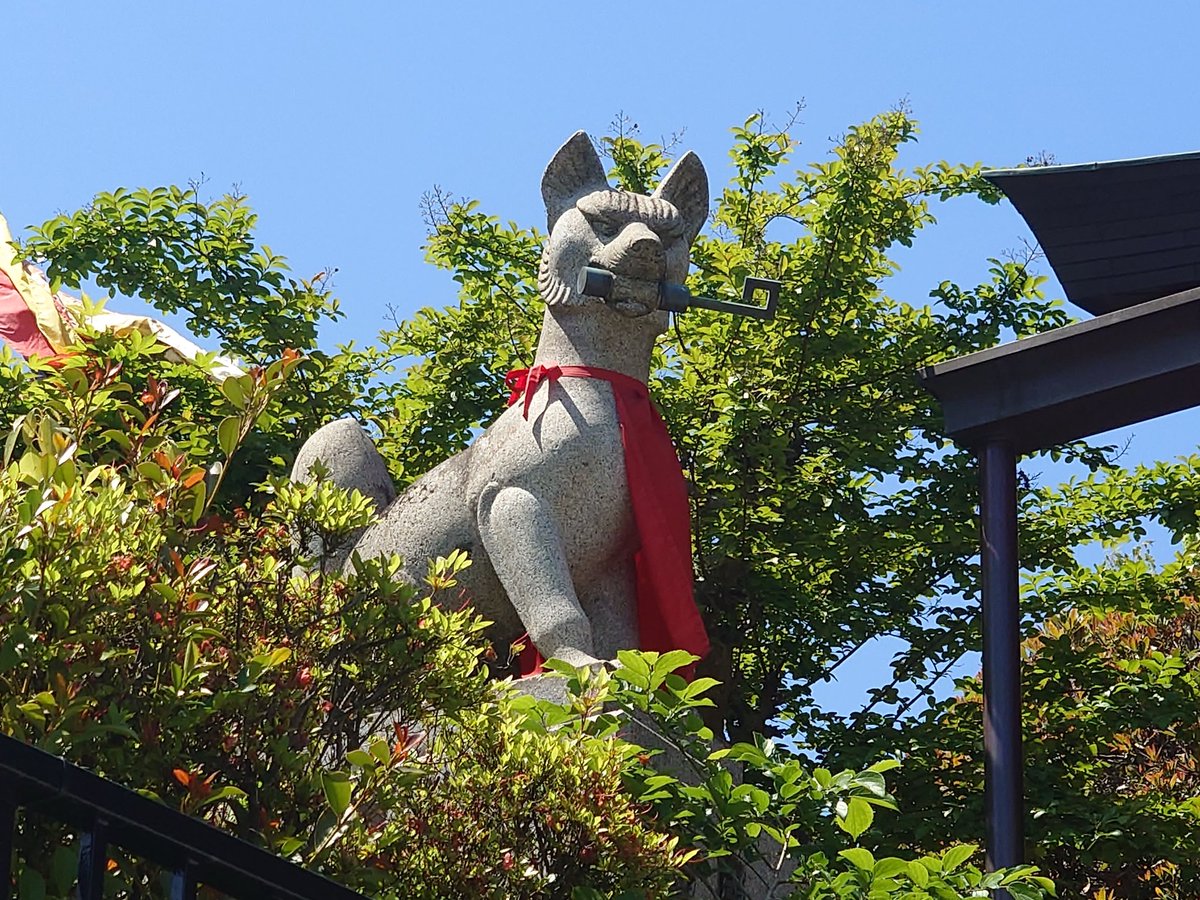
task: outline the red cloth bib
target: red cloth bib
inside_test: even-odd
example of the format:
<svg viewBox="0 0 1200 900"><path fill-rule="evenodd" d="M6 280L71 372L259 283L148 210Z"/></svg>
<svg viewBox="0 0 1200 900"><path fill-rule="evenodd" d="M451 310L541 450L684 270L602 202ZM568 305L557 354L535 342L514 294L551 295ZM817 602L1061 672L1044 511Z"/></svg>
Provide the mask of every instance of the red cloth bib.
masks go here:
<svg viewBox="0 0 1200 900"><path fill-rule="evenodd" d="M689 509L683 473L665 424L650 401L646 385L634 378L609 370L587 366L541 366L509 372L504 383L510 388L509 406L523 399L527 419L531 401L541 381L553 382L562 377L606 379L612 387L620 428L633 516L640 543L635 559L639 643L642 650L665 652L680 648L703 658L709 650L708 637L694 599ZM540 671L542 658L530 640L518 663L522 676Z"/></svg>

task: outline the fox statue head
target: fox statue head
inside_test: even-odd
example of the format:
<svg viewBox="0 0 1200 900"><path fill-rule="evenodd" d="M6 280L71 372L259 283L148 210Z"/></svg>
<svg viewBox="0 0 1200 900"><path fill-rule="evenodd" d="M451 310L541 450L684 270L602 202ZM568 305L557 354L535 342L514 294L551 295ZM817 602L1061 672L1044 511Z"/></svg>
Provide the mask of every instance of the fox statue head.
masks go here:
<svg viewBox="0 0 1200 900"><path fill-rule="evenodd" d="M555 153L544 174L541 188L546 207L550 236L543 251L538 278L539 290L553 315L603 304L624 317L642 319L658 333L666 329L668 314L657 309L660 282L682 283L687 275L691 246L707 217L709 199L707 175L698 157L690 151L677 161L651 196L613 189L608 182L602 164L588 136L580 130ZM614 274L614 290L608 302L580 294L576 287L579 272L588 265L604 269Z"/></svg>

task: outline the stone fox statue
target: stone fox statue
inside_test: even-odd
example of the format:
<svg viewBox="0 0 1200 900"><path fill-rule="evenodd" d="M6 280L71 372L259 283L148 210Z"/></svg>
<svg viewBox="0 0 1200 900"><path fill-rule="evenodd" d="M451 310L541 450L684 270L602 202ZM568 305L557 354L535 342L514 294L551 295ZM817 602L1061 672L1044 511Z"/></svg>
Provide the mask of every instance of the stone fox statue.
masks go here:
<svg viewBox="0 0 1200 900"><path fill-rule="evenodd" d="M305 479L319 458L336 484L372 495L382 515L353 546L364 558L393 553L404 558L404 576L418 584L430 559L464 548L474 562L459 578L477 611L493 623L490 636L501 647L528 635L540 654L582 666L613 658L618 649L645 647L646 617L639 618L638 593L646 580L637 568L649 542L662 542L658 516L674 516L661 530L674 530L674 580L661 590L676 604L666 614L668 631L683 619L686 636L675 643L700 654L708 647L693 601L686 493L674 452L645 393L652 347L667 325L667 313L657 308L660 282L682 283L688 271L690 248L708 213L708 181L701 162L692 152L679 159L651 197L612 189L588 136L579 131L557 152L545 171L541 187L550 231L540 264L538 286L547 306L533 367L517 375L516 401L466 450L440 464L397 496L383 463L366 433L351 419L326 424L303 445L292 478ZM627 473L627 461L641 451L642 432L622 420L622 408L630 418L653 419L665 445L654 450L674 473ZM614 274L614 289L607 302L580 294L576 285L581 268L594 265ZM661 480L671 482L669 498L661 502L646 494Z"/></svg>

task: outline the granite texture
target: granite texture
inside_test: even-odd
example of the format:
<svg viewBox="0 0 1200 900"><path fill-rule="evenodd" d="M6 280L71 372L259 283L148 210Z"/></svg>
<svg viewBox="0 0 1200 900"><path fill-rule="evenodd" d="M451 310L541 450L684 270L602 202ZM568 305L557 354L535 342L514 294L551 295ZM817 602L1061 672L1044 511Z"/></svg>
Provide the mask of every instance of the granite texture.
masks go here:
<svg viewBox="0 0 1200 900"><path fill-rule="evenodd" d="M297 481L306 481L313 477L313 468L319 461L326 471L325 477L337 486L348 489L357 489L374 501L376 510L385 510L396 499L396 490L385 463L368 435L354 419L342 418L324 425L302 446L293 465L291 479ZM331 562L335 568L341 566L361 536L364 529L349 537L344 547ZM309 553L320 553L319 539L314 538L314 545L306 548Z"/></svg>
<svg viewBox="0 0 1200 900"><path fill-rule="evenodd" d="M419 584L430 558L465 549L474 562L459 578L478 611L493 623L491 637L501 648L527 632L542 655L588 666L637 645L633 558L636 545L617 413L610 384L600 379L566 378L539 383L526 419L521 403L506 410L471 447L433 469L392 500L379 478L382 464L367 435L349 419L322 427L302 448L292 477L305 478L315 459L321 459L339 485L359 488L380 500L381 518L362 535L355 548L365 558L396 552L404 558L404 576ZM689 152L676 163L651 197L613 190L588 136L578 131L553 157L541 182L550 232L539 269L538 286L547 306L534 364L604 367L646 382L653 344L668 324L668 314L656 308L659 281L684 282L692 243L708 215L708 181L699 159ZM581 267L596 265L615 273L614 293L608 302L579 294L574 286Z"/></svg>

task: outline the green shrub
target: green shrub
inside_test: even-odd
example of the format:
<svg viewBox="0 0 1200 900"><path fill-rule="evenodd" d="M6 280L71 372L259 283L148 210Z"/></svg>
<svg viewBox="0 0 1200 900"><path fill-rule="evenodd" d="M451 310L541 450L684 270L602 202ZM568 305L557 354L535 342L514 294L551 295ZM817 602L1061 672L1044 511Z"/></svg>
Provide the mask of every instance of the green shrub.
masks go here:
<svg viewBox="0 0 1200 900"><path fill-rule="evenodd" d="M293 355L247 376L229 395L210 459L193 460L181 451L171 416L178 392L160 380L135 385L94 348L28 377L37 401L12 425L0 487L0 729L270 849L358 885L373 886L385 872L396 885L420 877L432 896L461 896L462 883L517 896L552 877L633 886L668 882L678 864L667 839L627 812L619 849L591 843L620 803L620 757L610 744L594 743L592 755L570 754L559 736L514 730L488 685L483 626L452 593L465 556L436 561L422 590L395 582L398 559L357 560L352 573L330 572L322 559L303 555L313 536L327 557L373 515L369 500L322 483L299 485L271 479L250 509L216 510L221 464L228 465L298 360ZM488 793L483 786L532 768L533 759L556 776L541 805L572 824L574 838L508 870L495 822L514 821L536 791ZM62 896L69 886L46 849L54 834L30 818L21 835L25 891L39 884ZM132 897L148 891L144 868L118 857L112 875ZM479 829L477 847L464 829L470 813Z"/></svg>

